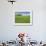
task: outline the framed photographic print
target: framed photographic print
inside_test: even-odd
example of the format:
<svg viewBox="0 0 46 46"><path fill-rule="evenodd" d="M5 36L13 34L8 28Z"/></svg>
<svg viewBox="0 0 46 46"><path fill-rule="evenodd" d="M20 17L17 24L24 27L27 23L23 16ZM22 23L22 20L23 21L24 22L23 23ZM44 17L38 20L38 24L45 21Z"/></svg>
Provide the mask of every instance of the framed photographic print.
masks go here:
<svg viewBox="0 0 46 46"><path fill-rule="evenodd" d="M26 10L28 11L16 11L15 14L15 25L32 25L32 21L33 17L32 15L32 11Z"/></svg>

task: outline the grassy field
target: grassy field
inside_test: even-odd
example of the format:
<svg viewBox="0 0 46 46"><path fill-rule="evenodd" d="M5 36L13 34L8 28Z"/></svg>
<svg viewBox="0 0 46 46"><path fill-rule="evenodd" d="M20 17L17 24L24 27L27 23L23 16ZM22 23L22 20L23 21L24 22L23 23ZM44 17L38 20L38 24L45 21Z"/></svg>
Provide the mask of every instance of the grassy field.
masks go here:
<svg viewBox="0 0 46 46"><path fill-rule="evenodd" d="M15 23L30 23L30 16L15 16Z"/></svg>

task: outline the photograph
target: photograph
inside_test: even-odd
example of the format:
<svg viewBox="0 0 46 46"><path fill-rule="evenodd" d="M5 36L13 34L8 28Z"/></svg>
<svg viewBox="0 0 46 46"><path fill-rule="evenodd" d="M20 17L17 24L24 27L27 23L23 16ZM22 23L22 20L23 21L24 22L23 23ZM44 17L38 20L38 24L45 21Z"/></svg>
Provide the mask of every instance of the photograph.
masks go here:
<svg viewBox="0 0 46 46"><path fill-rule="evenodd" d="M17 23L30 23L30 12L16 12L15 21Z"/></svg>
<svg viewBox="0 0 46 46"><path fill-rule="evenodd" d="M15 12L15 23L19 25L27 25L32 24L32 12L28 11L17 11L19 12Z"/></svg>

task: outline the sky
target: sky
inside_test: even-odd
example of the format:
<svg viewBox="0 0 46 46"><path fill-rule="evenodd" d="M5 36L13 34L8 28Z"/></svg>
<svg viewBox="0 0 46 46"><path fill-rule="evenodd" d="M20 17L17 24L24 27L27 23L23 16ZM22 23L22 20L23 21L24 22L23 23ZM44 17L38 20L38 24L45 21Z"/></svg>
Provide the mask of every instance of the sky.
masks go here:
<svg viewBox="0 0 46 46"><path fill-rule="evenodd" d="M29 16L30 14L30 12L16 12L16 14L27 15Z"/></svg>
<svg viewBox="0 0 46 46"><path fill-rule="evenodd" d="M30 14L30 12L17 12L15 13L26 14Z"/></svg>

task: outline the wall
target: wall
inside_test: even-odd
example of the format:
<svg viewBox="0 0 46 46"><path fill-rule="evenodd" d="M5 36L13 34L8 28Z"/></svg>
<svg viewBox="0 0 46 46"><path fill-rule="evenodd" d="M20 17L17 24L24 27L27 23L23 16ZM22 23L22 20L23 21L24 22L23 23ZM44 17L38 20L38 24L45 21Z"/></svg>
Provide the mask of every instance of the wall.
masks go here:
<svg viewBox="0 0 46 46"><path fill-rule="evenodd" d="M14 40L17 36L18 33L21 32L25 32L31 35L31 38L34 40L38 40L36 41L44 40L42 41L46 40L46 35L45 37L46 33L46 20L45 22L46 18L46 12L45 14L46 10L46 2L45 4L46 1L44 0L17 0L16 3L13 4L13 5L9 2L6 0L0 0L0 40L12 40L10 39ZM33 25L31 26L16 26L14 25L14 21L15 11L19 10L23 10L21 9L26 10L28 10L26 9L31 10L32 8L33 12ZM25 2L26 2L26 3L25 4Z"/></svg>

